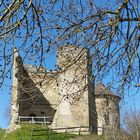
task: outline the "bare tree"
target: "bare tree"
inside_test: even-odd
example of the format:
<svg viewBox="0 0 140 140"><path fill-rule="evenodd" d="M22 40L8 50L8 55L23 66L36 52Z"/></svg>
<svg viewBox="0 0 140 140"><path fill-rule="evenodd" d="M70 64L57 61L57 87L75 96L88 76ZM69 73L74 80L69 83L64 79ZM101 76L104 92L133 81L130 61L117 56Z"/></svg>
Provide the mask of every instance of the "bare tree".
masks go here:
<svg viewBox="0 0 140 140"><path fill-rule="evenodd" d="M140 138L140 113L135 111L136 112L132 111L126 114L128 115L125 117L125 121L126 131L128 135L129 135L132 140L139 140Z"/></svg>
<svg viewBox="0 0 140 140"><path fill-rule="evenodd" d="M55 52L57 46L63 46L67 44L71 44L80 47L89 49L91 53L90 57L93 67L94 81L101 81L108 78L108 83L110 85L115 82L114 87L118 89L122 94L123 92L118 88L126 87L128 88L132 82L139 82L140 58L140 52L139 48L140 38L140 23L139 25L140 17L140 9L139 0L112 0L104 1L102 4L97 1L89 0L66 0L68 1L60 0L20 0L22 1L10 0L5 1L3 0L0 3L0 38L1 42L0 55L0 82L2 86L5 77L10 76L10 73L13 62L13 54L12 47L16 46L26 62L29 62L34 65L45 66L48 56L54 52ZM106 77L110 72L111 78Z"/></svg>

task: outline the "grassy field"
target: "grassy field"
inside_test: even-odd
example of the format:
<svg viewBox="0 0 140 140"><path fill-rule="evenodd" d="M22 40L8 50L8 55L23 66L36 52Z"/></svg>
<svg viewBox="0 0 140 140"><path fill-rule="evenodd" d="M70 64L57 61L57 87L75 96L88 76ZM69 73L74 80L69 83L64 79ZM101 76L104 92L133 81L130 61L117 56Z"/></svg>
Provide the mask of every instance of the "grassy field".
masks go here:
<svg viewBox="0 0 140 140"><path fill-rule="evenodd" d="M4 137L5 131L2 129L0 129L0 140L2 140Z"/></svg>
<svg viewBox="0 0 140 140"><path fill-rule="evenodd" d="M64 133L53 133L53 132L48 136L47 126L39 125L35 125L23 124L25 125L21 125L21 128L16 130L17 131L11 132L13 133L4 134L4 130L0 129L0 140L30 140L31 130L34 129L46 129L46 131L41 132L43 131L34 132L33 135L38 135L40 136L33 136L32 139L33 140L64 140L72 138L75 138L76 136L77 135L68 134L66 137Z"/></svg>
<svg viewBox="0 0 140 140"><path fill-rule="evenodd" d="M33 136L32 139L33 140L104 140L103 137L101 137L94 135L84 136L80 136L72 134L67 134L66 137L64 133L60 133L52 132L49 136L48 133L47 126L39 125L35 125L23 124L21 128L16 130L17 131L11 132L13 133L3 134L5 133L4 130L0 129L0 140L30 140L31 131L32 127L34 129L46 129L46 131L38 131L33 133L33 135L39 135L37 136Z"/></svg>

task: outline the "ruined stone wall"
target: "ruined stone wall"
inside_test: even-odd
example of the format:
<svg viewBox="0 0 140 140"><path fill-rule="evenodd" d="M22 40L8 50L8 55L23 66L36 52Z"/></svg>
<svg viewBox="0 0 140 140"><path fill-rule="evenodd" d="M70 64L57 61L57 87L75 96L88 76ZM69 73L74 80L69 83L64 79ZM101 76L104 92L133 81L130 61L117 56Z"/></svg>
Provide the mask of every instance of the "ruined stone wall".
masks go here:
<svg viewBox="0 0 140 140"><path fill-rule="evenodd" d="M118 129L119 127L120 118L119 117L119 104L120 98L118 96L112 95L96 95L95 102L96 104L97 118L98 134L101 135L103 134L103 130L104 128L109 126L112 129Z"/></svg>
<svg viewBox="0 0 140 140"><path fill-rule="evenodd" d="M40 70L36 72L36 69L38 68L29 68L32 66L24 66L24 78L22 83L21 81L20 96L20 111L19 115L22 116L30 116L33 114L36 116L46 116L50 117L54 116L58 102L58 90L57 81L57 77L55 77L55 73L42 71ZM31 70L28 70L29 69Z"/></svg>
<svg viewBox="0 0 140 140"><path fill-rule="evenodd" d="M70 127L87 126L94 126L93 130L94 132L98 131L98 135L103 133L103 129L102 129L105 125L109 125L113 127L119 127L119 103L120 97L110 94L108 90L102 85L94 91L94 86L92 80L92 73L88 50L84 48L84 49L73 46L64 46L62 47L58 47L57 56L57 62L58 70L53 72L48 71L44 68L39 68L29 65L23 65L22 59L19 55L15 49L13 72L13 84L11 114L11 127L16 128L16 123L18 120L18 116L29 116L33 115L38 116L48 116L52 117L52 128ZM97 127L102 127L100 128L97 131ZM96 95L96 92L100 94Z"/></svg>
<svg viewBox="0 0 140 140"><path fill-rule="evenodd" d="M88 85L88 58L87 60L88 54L88 50L72 46L64 47L58 47L58 51L57 55L58 59L57 64L61 71L58 80L59 78L59 92L60 96L59 99L60 103L58 106L52 125L53 128L60 127L70 127L83 125L84 126L89 126L89 103L88 96L89 98Z"/></svg>
<svg viewBox="0 0 140 140"><path fill-rule="evenodd" d="M30 65L23 65L22 59L18 53L17 50L13 50L15 51L14 57L13 74L13 85L12 96L11 115L11 120L10 125L11 131L14 127L16 129L17 124L19 115L20 116L29 116L35 114L33 115L40 116L54 116L58 102L58 86L57 75L55 71L53 72L46 71L44 68L40 68L34 67Z"/></svg>
<svg viewBox="0 0 140 140"><path fill-rule="evenodd" d="M58 71L50 72L43 68L39 68L29 65L25 65L21 64L18 68L22 73L17 72L20 76L14 78L19 81L15 83L18 88L17 91L17 95L16 102L18 102L18 107L17 109L18 113L17 117L20 116L28 116L32 115L39 116L54 116L52 127L66 127L81 126L79 125L85 126L96 125L95 102L93 102L93 98L94 98L93 94L92 83L90 80L92 74L91 69L89 62L89 53L87 49L84 49L73 46L66 47L59 47L57 55L58 59L57 58Z"/></svg>
<svg viewBox="0 0 140 140"><path fill-rule="evenodd" d="M12 95L11 110L11 114L10 127L11 131L12 131L18 128L19 126L17 125L19 113L19 104L18 100L19 96L19 78L18 80L20 73L21 75L23 71L22 70L22 60L17 51L15 47L13 50L13 74L12 89Z"/></svg>
<svg viewBox="0 0 140 140"><path fill-rule="evenodd" d="M96 105L97 117L97 121L98 131L98 135L102 135L103 132L103 128L105 124L105 118L104 114L106 113L104 113L106 109L106 102L104 98L96 98L95 101Z"/></svg>
<svg viewBox="0 0 140 140"><path fill-rule="evenodd" d="M113 128L118 129L120 128L120 113L119 106L120 98L117 96L113 98L110 98L109 105L109 109L110 111L109 116L110 120L110 124Z"/></svg>

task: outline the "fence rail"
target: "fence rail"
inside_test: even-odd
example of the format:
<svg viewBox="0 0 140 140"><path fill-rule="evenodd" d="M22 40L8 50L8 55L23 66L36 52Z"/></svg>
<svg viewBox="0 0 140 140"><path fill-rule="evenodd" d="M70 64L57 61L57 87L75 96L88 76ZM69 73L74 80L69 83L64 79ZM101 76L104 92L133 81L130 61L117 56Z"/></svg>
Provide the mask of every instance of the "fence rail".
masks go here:
<svg viewBox="0 0 140 140"><path fill-rule="evenodd" d="M43 116L36 116L38 117L32 116L19 116L18 118L18 122L21 123L27 123L40 124L51 124L52 122L53 117Z"/></svg>
<svg viewBox="0 0 140 140"><path fill-rule="evenodd" d="M61 132L62 131L63 132L65 137L66 137L68 133L77 133L79 135L84 132L91 132L92 134L94 126L78 126L76 127L69 127L55 128L41 129L31 129L31 131L30 140L32 140L33 137L38 136L44 136L45 135L49 137L52 135L50 134L59 134L58 131ZM37 132L40 131L45 132L42 134L36 134L36 132ZM100 128L102 127L97 127Z"/></svg>
<svg viewBox="0 0 140 140"><path fill-rule="evenodd" d="M103 128L101 127L95 128L95 126L76 126L72 127L66 127L56 128L40 129L32 129L31 131L30 140L33 140L31 139L35 136L40 136L47 135L49 138L50 134L54 133L52 134L56 133L57 135L57 132L62 132L66 135L65 136L69 133L74 133L72 132L79 134L79 135L84 132L84 133L87 132L95 132L97 129L97 132L102 134L103 132ZM19 116L18 119L18 123L25 123L40 124L51 124L53 119L53 117L49 116L36 116L38 117L34 116ZM45 133L43 134L34 134L38 131L41 131Z"/></svg>

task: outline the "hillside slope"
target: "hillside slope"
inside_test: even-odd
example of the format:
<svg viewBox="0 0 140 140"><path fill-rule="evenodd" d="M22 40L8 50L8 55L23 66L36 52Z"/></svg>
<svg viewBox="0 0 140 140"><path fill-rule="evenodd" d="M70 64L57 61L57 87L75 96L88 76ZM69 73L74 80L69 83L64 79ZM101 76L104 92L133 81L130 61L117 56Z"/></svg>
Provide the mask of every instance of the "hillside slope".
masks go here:
<svg viewBox="0 0 140 140"><path fill-rule="evenodd" d="M32 139L31 140L104 140L103 137L101 137L94 135L90 135L86 136L70 134L65 135L65 133L61 133L51 132L50 136L49 134L49 130L48 132L47 126L41 125L33 125L25 124L20 126L22 127L11 133L5 133L5 131L1 129L0 130L0 140L30 140L31 137L31 131L33 129L38 130L45 129L45 131L41 131L33 132L33 135L36 135L34 136L32 136Z"/></svg>

